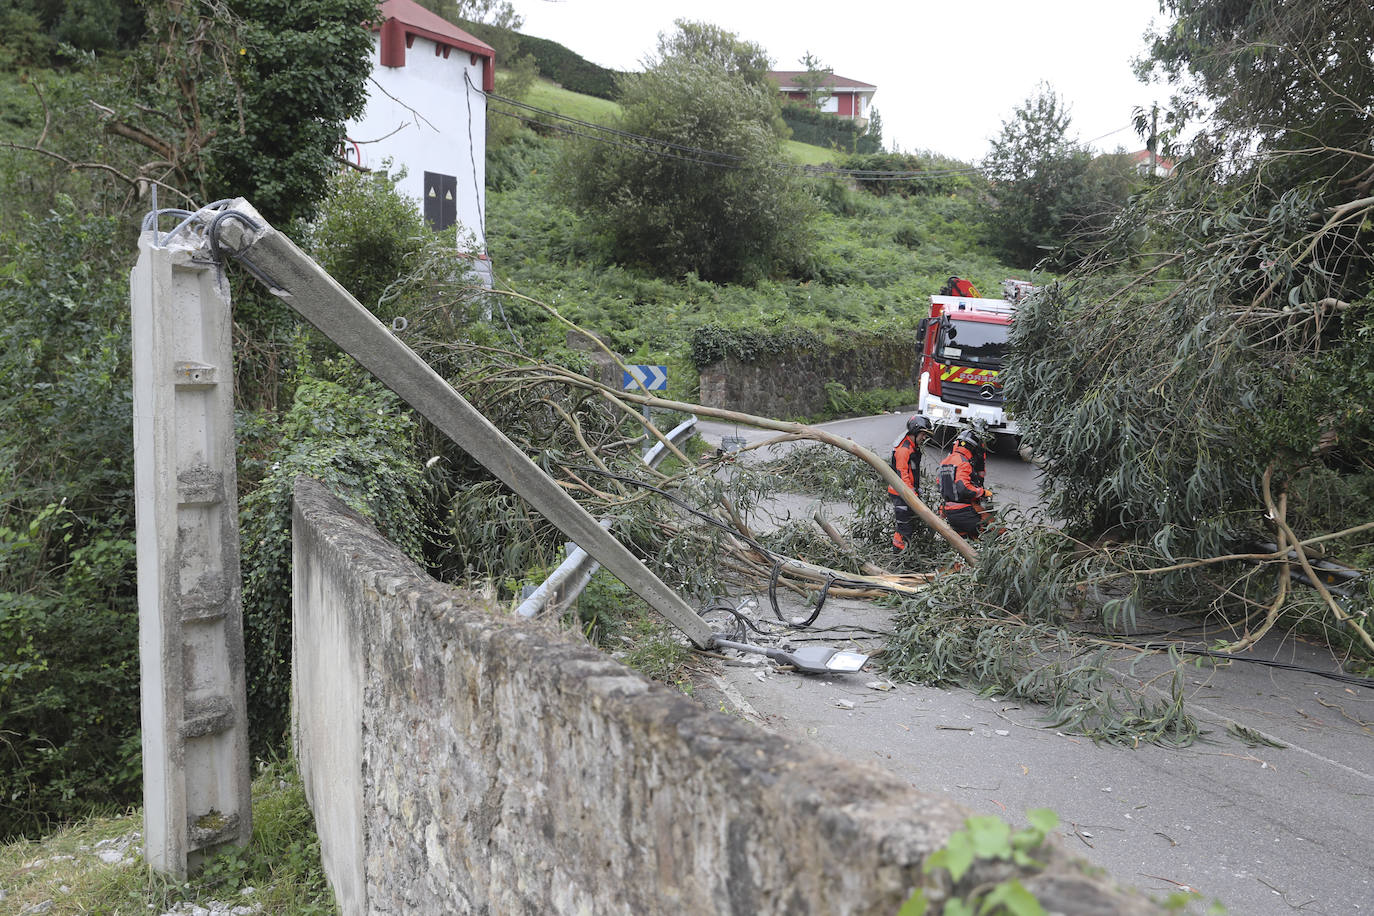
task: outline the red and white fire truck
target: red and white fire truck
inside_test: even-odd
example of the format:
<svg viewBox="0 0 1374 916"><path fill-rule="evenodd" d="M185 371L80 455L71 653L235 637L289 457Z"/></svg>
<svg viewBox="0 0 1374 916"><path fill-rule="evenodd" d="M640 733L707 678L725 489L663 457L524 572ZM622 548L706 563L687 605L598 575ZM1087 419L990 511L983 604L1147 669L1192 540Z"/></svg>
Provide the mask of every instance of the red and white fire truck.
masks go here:
<svg viewBox="0 0 1374 916"><path fill-rule="evenodd" d="M918 329L921 351L919 411L937 427L951 431L976 423L1001 436L1019 436L1019 427L1005 409L1001 382L997 380L1006 354L1010 329L1018 303L1034 289L1026 281L1008 280L1003 282L1004 298L995 299L956 295L931 296L929 315L921 321ZM949 289L971 289L966 282L961 286L952 281Z"/></svg>

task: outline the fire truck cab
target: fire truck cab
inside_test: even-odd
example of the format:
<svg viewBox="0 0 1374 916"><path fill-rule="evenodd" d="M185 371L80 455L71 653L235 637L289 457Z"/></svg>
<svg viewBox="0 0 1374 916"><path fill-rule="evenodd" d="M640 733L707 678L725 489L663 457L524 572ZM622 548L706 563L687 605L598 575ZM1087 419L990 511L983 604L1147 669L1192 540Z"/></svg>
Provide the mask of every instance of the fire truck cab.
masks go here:
<svg viewBox="0 0 1374 916"><path fill-rule="evenodd" d="M938 428L950 432L979 421L990 432L1009 437L1019 436L1019 428L1004 407L1002 385L998 378L1006 353L1010 328L1016 309L1014 300L937 295L931 297L929 314L919 323L918 336L921 346L919 409ZM1024 290L1016 289L1013 295L1019 300Z"/></svg>

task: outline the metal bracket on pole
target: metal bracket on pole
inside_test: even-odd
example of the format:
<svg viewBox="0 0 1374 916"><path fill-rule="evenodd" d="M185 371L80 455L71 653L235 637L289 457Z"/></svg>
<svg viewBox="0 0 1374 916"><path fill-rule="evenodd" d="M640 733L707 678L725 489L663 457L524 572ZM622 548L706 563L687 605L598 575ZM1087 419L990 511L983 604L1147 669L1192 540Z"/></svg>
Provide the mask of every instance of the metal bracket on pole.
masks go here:
<svg viewBox="0 0 1374 916"><path fill-rule="evenodd" d="M269 225L246 200L238 199L213 218L206 232L212 255L231 254L268 288L507 485L683 633L697 648L709 648L713 641L711 629L702 618L521 451L483 415L288 238Z"/></svg>

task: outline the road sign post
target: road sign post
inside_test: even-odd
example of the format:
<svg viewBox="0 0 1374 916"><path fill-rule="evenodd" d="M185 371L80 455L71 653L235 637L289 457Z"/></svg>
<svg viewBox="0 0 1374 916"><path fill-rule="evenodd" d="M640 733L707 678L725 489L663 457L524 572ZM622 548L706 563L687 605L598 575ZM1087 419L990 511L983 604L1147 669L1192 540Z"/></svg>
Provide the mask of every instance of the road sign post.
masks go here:
<svg viewBox="0 0 1374 916"><path fill-rule="evenodd" d="M667 367L654 365L629 365L623 373L622 390L630 390L642 388L647 391L666 390L668 386L667 381Z"/></svg>
<svg viewBox="0 0 1374 916"><path fill-rule="evenodd" d="M654 391L667 389L667 367L654 365L629 365L623 373L622 390L637 390ZM647 425L652 423L651 407L646 405L641 409ZM644 449L646 455L652 446L651 437L646 434Z"/></svg>

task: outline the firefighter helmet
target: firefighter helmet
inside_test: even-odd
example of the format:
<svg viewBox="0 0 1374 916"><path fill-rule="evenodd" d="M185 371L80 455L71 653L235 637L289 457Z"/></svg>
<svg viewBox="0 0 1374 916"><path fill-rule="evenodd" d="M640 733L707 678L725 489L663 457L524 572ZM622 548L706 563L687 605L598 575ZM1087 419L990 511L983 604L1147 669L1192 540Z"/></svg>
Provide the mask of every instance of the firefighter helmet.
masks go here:
<svg viewBox="0 0 1374 916"><path fill-rule="evenodd" d="M974 428L967 428L960 432L956 438L956 444L962 444L972 452L977 451L986 450L986 438L985 434Z"/></svg>
<svg viewBox="0 0 1374 916"><path fill-rule="evenodd" d="M917 414L912 416L907 420L906 427L909 434L914 435L922 431L931 432L933 427L931 421L923 415Z"/></svg>

